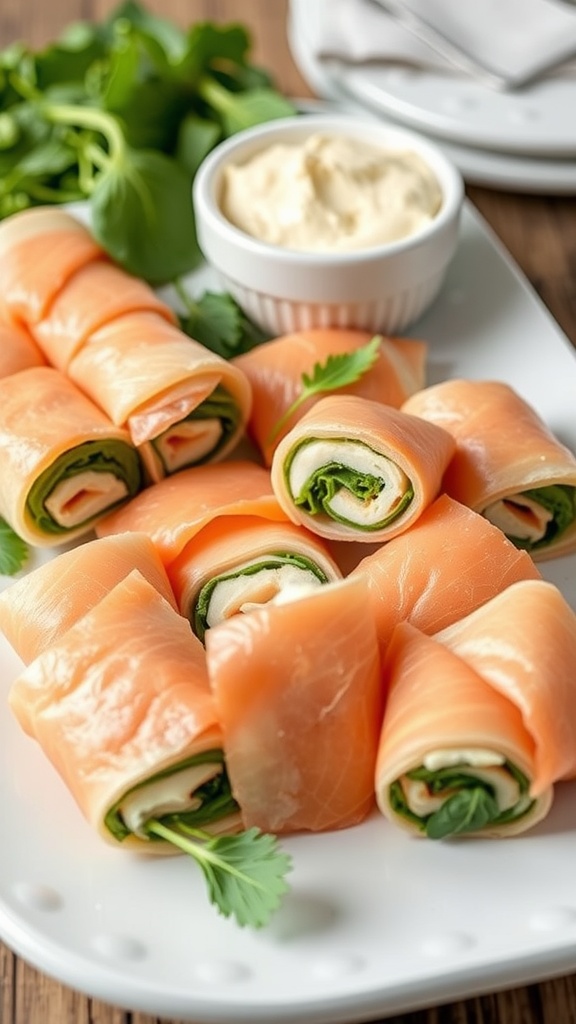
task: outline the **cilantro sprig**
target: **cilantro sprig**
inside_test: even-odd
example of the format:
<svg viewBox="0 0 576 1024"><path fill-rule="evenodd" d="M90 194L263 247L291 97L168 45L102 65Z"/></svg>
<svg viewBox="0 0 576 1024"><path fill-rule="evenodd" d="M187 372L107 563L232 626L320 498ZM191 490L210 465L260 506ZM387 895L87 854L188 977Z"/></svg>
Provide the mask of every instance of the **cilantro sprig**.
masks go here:
<svg viewBox="0 0 576 1024"><path fill-rule="evenodd" d="M0 575L12 576L22 569L29 557L29 548L25 541L20 538L4 519L0 518Z"/></svg>
<svg viewBox="0 0 576 1024"><path fill-rule="evenodd" d="M194 859L202 871L206 881L210 900L224 917L233 917L241 927L261 928L267 924L288 888L285 876L291 869L291 858L279 849L276 837L253 828L236 835L214 837L202 830L179 824L178 831L157 820L150 820L146 826L148 831L169 842Z"/></svg>
<svg viewBox="0 0 576 1024"><path fill-rule="evenodd" d="M354 383L360 379L376 362L380 351L381 335L376 335L364 346L352 352L328 356L324 363L316 363L311 373L302 373L302 388L298 396L276 423L267 438L269 443L275 439L292 416L309 398L322 393L331 392Z"/></svg>
<svg viewBox="0 0 576 1024"><path fill-rule="evenodd" d="M185 333L225 359L229 359L248 351L268 340L268 336L247 317L230 294L207 291L197 299L191 298L181 281L176 281L175 286L177 293L185 307L185 312L180 315L180 326Z"/></svg>

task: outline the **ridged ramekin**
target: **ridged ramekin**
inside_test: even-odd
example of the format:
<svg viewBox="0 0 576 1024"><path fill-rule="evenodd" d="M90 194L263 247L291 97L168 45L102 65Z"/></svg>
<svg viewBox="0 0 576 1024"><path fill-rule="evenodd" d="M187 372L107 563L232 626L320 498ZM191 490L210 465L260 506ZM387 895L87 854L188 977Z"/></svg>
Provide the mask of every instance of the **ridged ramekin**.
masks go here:
<svg viewBox="0 0 576 1024"><path fill-rule="evenodd" d="M392 334L405 330L432 304L440 289L457 246L464 189L461 174L439 148L415 132L341 114L303 115L277 120L240 132L218 145L204 161L195 176L193 198L199 244L208 263L218 272L223 288L229 292L252 320L273 336L302 329L325 326L358 328ZM428 164L439 182L443 201L435 218L415 233L400 241L347 252L304 252L258 241L233 225L220 210L220 198L224 169L228 163L241 164L266 147L279 143L297 143L317 132L361 140L384 149L400 149L412 151Z"/></svg>

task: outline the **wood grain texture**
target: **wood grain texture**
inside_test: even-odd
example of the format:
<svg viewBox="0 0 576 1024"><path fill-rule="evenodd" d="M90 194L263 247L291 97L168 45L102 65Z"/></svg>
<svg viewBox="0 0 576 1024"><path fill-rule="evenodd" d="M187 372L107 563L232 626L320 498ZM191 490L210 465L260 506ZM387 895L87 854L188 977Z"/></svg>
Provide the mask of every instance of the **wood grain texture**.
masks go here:
<svg viewBox="0 0 576 1024"><path fill-rule="evenodd" d="M511 253L564 331L576 347L576 198L529 196L469 187L467 194ZM75 992L33 969L0 943L0 1024L161 1024L156 1017L121 1010ZM576 975L389 1018L390 1024L576 1024ZM244 22L252 31L254 60L273 70L280 87L291 96L312 96L291 58L285 36L286 0L149 0L148 6L186 26L196 19ZM117 5L113 0L0 0L0 47L21 38L37 47L53 39L70 21L81 19L101 19ZM181 1024L173 1020L164 1020L164 1024Z"/></svg>

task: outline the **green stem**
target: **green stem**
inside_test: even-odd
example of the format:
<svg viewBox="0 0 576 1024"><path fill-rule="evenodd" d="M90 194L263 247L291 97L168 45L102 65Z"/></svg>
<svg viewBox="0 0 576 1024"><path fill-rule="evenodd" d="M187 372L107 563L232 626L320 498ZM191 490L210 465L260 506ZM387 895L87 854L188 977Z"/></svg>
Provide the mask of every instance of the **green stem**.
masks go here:
<svg viewBox="0 0 576 1024"><path fill-rule="evenodd" d="M43 111L48 120L55 124L74 125L78 127L95 130L104 136L108 144L110 161L123 163L127 148L126 142L121 128L116 118L105 112L93 108L70 104L43 104Z"/></svg>
<svg viewBox="0 0 576 1024"><path fill-rule="evenodd" d="M198 81L198 92L208 105L219 111L226 111L234 106L234 96L214 79L205 75Z"/></svg>

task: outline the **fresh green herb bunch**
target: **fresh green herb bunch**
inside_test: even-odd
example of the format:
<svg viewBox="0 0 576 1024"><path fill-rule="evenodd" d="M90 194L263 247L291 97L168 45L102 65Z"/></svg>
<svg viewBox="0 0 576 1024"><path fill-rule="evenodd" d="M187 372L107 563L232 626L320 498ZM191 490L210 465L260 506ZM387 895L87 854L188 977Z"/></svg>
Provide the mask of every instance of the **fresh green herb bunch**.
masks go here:
<svg viewBox="0 0 576 1024"><path fill-rule="evenodd" d="M190 184L201 161L219 141L251 125L294 113L294 107L275 90L270 74L250 63L251 40L245 26L197 22L185 30L147 11L134 0L126 0L102 23L74 23L56 42L37 52L18 42L0 52L0 219L33 205L89 200L93 233L112 258L130 272L156 285L172 281L196 267L201 258L196 239Z"/></svg>

